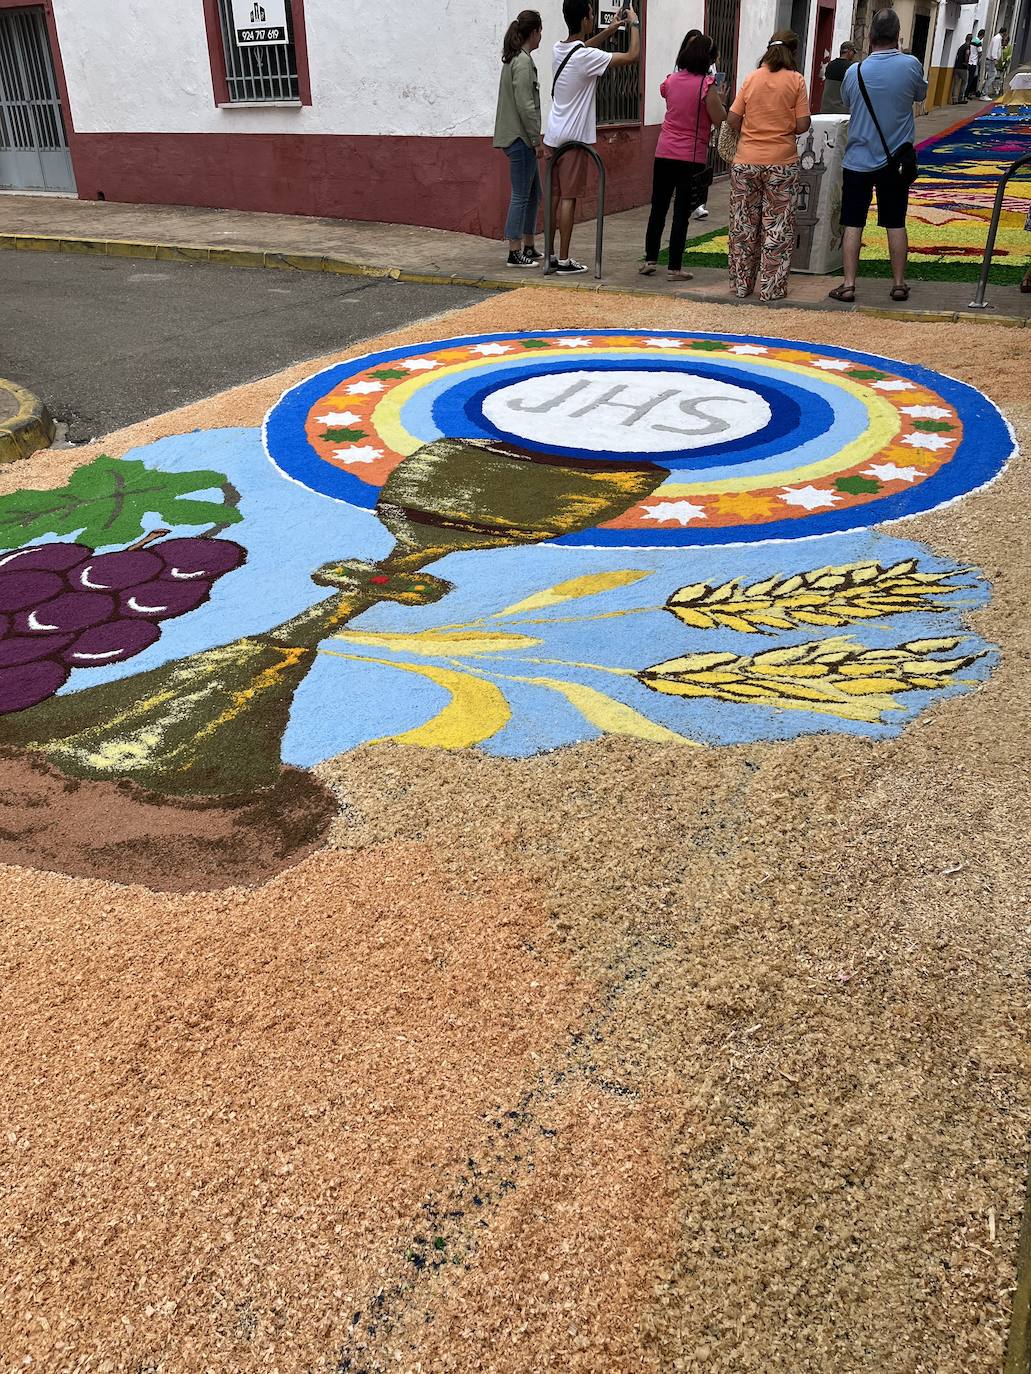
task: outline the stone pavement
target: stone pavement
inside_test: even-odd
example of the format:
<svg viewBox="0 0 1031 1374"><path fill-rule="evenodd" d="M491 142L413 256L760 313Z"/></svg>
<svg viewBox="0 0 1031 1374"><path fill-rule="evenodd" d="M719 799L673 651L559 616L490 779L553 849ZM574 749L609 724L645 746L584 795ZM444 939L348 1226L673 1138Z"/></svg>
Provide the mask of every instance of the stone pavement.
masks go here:
<svg viewBox="0 0 1031 1374"><path fill-rule="evenodd" d="M503 245L493 240L421 227L183 207L117 204L38 195L0 194L0 247L94 253L149 258L194 258L237 265L393 276L407 280L462 283L502 288L544 283L554 289L629 291L713 303L732 303L724 269L696 269L691 284L671 283L661 271L650 279L639 276L647 206L607 217L605 228L604 276L600 285L591 274L572 280L505 268ZM862 279L855 308L829 302L827 293L837 277L793 275L788 301L767 308L860 309L905 318L952 317L966 313L975 291L971 283L917 282L908 305L891 303L885 280ZM1023 324L1031 314L1031 297L1008 285L989 289L989 310L972 318ZM984 108L979 103L964 111L950 105L918 119L918 141L931 138L958 124L961 115L972 118ZM691 223L692 237L727 224L729 184L723 180L712 188L709 220ZM594 250L594 222L577 226L573 249L586 261Z"/></svg>

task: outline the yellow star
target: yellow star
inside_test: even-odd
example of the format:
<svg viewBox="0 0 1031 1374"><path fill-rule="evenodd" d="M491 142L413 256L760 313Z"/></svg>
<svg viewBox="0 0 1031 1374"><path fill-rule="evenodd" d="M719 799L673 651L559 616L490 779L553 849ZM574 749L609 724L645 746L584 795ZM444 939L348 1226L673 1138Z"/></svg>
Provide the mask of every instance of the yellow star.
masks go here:
<svg viewBox="0 0 1031 1374"><path fill-rule="evenodd" d="M777 509L774 497L760 493L741 492L743 493L718 495L715 500L716 514L722 518L730 518L742 524L767 517Z"/></svg>

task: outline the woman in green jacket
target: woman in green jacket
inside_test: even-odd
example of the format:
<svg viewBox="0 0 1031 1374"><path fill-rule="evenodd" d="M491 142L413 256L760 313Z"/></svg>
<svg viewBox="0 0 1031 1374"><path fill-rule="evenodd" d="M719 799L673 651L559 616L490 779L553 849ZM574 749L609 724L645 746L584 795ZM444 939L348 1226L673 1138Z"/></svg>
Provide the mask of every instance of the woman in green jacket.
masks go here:
<svg viewBox="0 0 1031 1374"><path fill-rule="evenodd" d="M535 248L535 229L541 193L538 161L543 154L540 97L536 67L531 56L542 40L542 19L536 11L524 10L510 25L505 36L493 147L504 149L509 160L512 194L505 230L509 245L508 267L533 268L542 256Z"/></svg>

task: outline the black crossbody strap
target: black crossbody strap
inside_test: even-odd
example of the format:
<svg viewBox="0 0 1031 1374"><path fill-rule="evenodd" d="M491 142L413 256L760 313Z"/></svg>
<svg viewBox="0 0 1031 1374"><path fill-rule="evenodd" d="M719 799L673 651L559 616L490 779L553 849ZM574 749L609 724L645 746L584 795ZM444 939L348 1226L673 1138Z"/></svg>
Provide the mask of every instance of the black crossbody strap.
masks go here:
<svg viewBox="0 0 1031 1374"><path fill-rule="evenodd" d="M862 74L862 62L857 67L857 76L859 87L883 146L887 161L891 162L893 156L878 120Z"/></svg>
<svg viewBox="0 0 1031 1374"><path fill-rule="evenodd" d="M567 53L554 76L552 91L552 99L554 99L555 91L558 80L573 55L579 50L587 46L582 43L578 43Z"/></svg>

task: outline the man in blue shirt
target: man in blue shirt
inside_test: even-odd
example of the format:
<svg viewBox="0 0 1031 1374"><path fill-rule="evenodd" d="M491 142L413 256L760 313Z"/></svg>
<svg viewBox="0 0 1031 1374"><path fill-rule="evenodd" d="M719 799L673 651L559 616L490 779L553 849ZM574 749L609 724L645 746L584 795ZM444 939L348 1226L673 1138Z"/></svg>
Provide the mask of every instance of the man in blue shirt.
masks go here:
<svg viewBox="0 0 1031 1374"><path fill-rule="evenodd" d="M854 301L862 238L875 190L877 196L878 224L886 229L893 277L892 300L904 301L910 293L904 277L908 255L907 216L909 191L885 153L885 143L892 154L903 144L915 142L914 104L926 97L928 86L920 61L899 51L900 22L895 10L880 10L871 24L871 51L869 57L847 69L841 88L842 103L851 116L844 160L841 222L843 230L843 283L828 294L843 303ZM859 86L858 73L860 69L883 136L883 142Z"/></svg>

